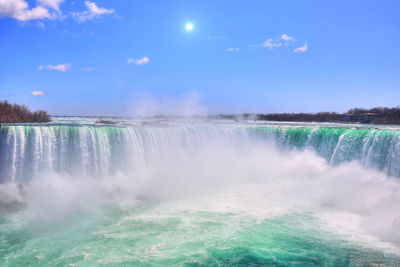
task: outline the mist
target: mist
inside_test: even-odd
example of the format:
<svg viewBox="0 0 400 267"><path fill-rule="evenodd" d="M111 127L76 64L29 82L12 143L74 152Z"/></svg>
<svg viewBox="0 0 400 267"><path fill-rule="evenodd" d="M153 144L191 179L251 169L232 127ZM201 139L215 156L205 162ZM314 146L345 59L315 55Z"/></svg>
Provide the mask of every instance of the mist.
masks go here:
<svg viewBox="0 0 400 267"><path fill-rule="evenodd" d="M113 175L102 177L76 176L64 173L44 172L23 186L11 183L0 187L2 194L1 205L6 206L16 202L33 221L58 221L82 212L91 212L105 205L124 207L133 207L147 203L151 205L154 213L168 215L180 213L204 211L216 213L226 213L255 218L260 220L293 214L309 214L319 220L324 227L342 231L361 239L372 247L387 242L396 247L400 245L400 235L397 230L400 226L400 211L396 204L400 202L400 181L376 170L368 169L356 162L345 163L338 166L330 166L327 161L311 151L281 152L273 143L254 141L235 143L230 140L212 140L189 147L177 147L168 153L168 157L152 158L150 164L129 173L120 172Z"/></svg>
<svg viewBox="0 0 400 267"><path fill-rule="evenodd" d="M207 115L207 109L201 102L201 97L199 93L192 91L187 91L182 94L174 96L159 96L153 95L149 93L135 93L133 99L128 108L127 113L129 116L136 117L149 117L160 116L181 117L185 117L202 116Z"/></svg>

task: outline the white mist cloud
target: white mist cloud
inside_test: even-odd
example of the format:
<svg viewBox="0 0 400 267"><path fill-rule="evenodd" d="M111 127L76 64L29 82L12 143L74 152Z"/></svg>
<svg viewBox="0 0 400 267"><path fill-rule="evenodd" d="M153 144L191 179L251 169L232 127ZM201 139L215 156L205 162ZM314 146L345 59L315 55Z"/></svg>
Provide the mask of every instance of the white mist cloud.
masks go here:
<svg viewBox="0 0 400 267"><path fill-rule="evenodd" d="M82 12L74 12L73 11L72 16L76 21L80 23L97 18L98 18L103 15L110 14L112 14L116 11L113 9L108 9L97 6L96 2L85 1L85 3L87 10L86 10Z"/></svg>
<svg viewBox="0 0 400 267"><path fill-rule="evenodd" d="M307 44L303 45L305 46L299 47L293 50L294 53L303 53L307 51L308 50L308 46Z"/></svg>
<svg viewBox="0 0 400 267"><path fill-rule="evenodd" d="M262 46L271 50L275 48L283 46L282 45L282 43L277 41L273 41L273 39L271 38L267 39L262 45Z"/></svg>
<svg viewBox="0 0 400 267"><path fill-rule="evenodd" d="M159 97L148 94L136 94L129 110L129 115L141 117L152 117L158 115L171 116L190 117L198 115L207 115L206 109L200 102L200 97L198 93L194 92L187 92L181 95L173 97Z"/></svg>
<svg viewBox="0 0 400 267"><path fill-rule="evenodd" d="M44 94L44 92L42 91L32 91L30 95L33 96L43 96Z"/></svg>
<svg viewBox="0 0 400 267"><path fill-rule="evenodd" d="M60 64L56 65L50 65L44 66L42 65L38 66L38 69L41 70L45 69L50 70L55 70L61 72L65 72L71 69L71 64Z"/></svg>
<svg viewBox="0 0 400 267"><path fill-rule="evenodd" d="M59 7L62 2L64 2L64 0L37 0L38 3L43 6L51 8L55 10L60 10Z"/></svg>
<svg viewBox="0 0 400 267"><path fill-rule="evenodd" d="M287 41L294 41L294 38L289 36L286 34L282 34L281 37L282 40Z"/></svg>
<svg viewBox="0 0 400 267"><path fill-rule="evenodd" d="M20 21L25 21L47 19L61 19L65 17L61 13L59 6L65 0L37 0L38 6L33 8L29 8L28 2L24 0L0 0L0 17L11 17L16 19Z"/></svg>
<svg viewBox="0 0 400 267"><path fill-rule="evenodd" d="M143 56L145 57L139 59L135 59L131 58L127 60L127 62L128 64L133 63L137 65L147 64L151 61L150 60L147 56Z"/></svg>
<svg viewBox="0 0 400 267"><path fill-rule="evenodd" d="M225 51L230 52L235 52L240 50L240 48L229 48Z"/></svg>
<svg viewBox="0 0 400 267"><path fill-rule="evenodd" d="M20 21L25 21L34 20L38 19L51 18L51 16L48 9L47 9L42 6L38 6L34 8L29 9L28 4L25 0L0 0L0 17L11 17L16 19Z"/></svg>
<svg viewBox="0 0 400 267"><path fill-rule="evenodd" d="M295 38L285 33L278 38L272 39L274 38L268 38L265 42L261 43L250 45L248 50L250 51L254 49L259 47L263 47L268 49L270 50L285 46L289 46L291 43L295 42ZM306 47L295 49L296 51L294 52L303 52L307 50L307 45L304 46ZM303 51L300 50L305 50Z"/></svg>

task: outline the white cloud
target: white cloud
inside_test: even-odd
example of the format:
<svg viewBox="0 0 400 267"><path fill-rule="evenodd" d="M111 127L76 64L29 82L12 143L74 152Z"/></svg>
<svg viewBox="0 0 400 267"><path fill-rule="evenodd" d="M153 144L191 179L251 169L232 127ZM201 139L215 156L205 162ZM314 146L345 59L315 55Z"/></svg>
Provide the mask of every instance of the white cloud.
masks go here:
<svg viewBox="0 0 400 267"><path fill-rule="evenodd" d="M11 17L16 19L20 21L25 21L45 19L61 19L66 17L62 15L59 6L64 0L37 0L38 6L33 8L29 9L29 3L25 0L0 0L0 17ZM49 12L54 9L56 11Z"/></svg>
<svg viewBox="0 0 400 267"><path fill-rule="evenodd" d="M269 39L265 41L262 45L262 46L271 50L272 49L282 46L282 43L281 43L277 41L274 42L270 37Z"/></svg>
<svg viewBox="0 0 400 267"><path fill-rule="evenodd" d="M294 53L303 53L307 51L308 50L308 46L307 44L303 45L305 46L299 47L293 50Z"/></svg>
<svg viewBox="0 0 400 267"><path fill-rule="evenodd" d="M85 1L85 3L87 10L82 12L73 12L72 15L79 23L94 19L106 14L111 14L115 12L113 9L108 9L100 7L97 6L95 2Z"/></svg>
<svg viewBox="0 0 400 267"><path fill-rule="evenodd" d="M133 59L131 58L127 60L127 62L128 64L133 63L137 65L147 64L151 61L150 60L148 57L144 56L143 58L137 59Z"/></svg>
<svg viewBox="0 0 400 267"><path fill-rule="evenodd" d="M281 37L282 40L287 41L294 41L294 38L289 36L286 34L282 34Z"/></svg>
<svg viewBox="0 0 400 267"><path fill-rule="evenodd" d="M268 39L262 43L261 43L250 45L248 51L254 50L255 49L259 47L263 47L268 49L270 50L278 48L283 46L287 46L290 45L290 42L294 42L295 40L295 38L284 33L278 38L274 38L276 39L270 38Z"/></svg>
<svg viewBox="0 0 400 267"><path fill-rule="evenodd" d="M55 70L61 72L65 72L69 70L70 68L71 70L71 64L60 64L56 65L50 65L44 66L42 65L38 66L38 69L41 70L45 69L50 70Z"/></svg>
<svg viewBox="0 0 400 267"><path fill-rule="evenodd" d="M87 72L93 71L97 68L95 67L85 67L81 69L82 71Z"/></svg>
<svg viewBox="0 0 400 267"><path fill-rule="evenodd" d="M16 19L20 21L27 21L31 20L47 18L51 18L51 16L48 9L47 9L42 6L38 6L32 9L28 9L28 3L24 0L0 0L0 17L11 17Z"/></svg>
<svg viewBox="0 0 400 267"><path fill-rule="evenodd" d="M44 95L44 92L42 91L32 91L30 95L33 96L40 96Z"/></svg>
<svg viewBox="0 0 400 267"><path fill-rule="evenodd" d="M240 50L240 48L229 48L225 51L230 52L235 52Z"/></svg>
<svg viewBox="0 0 400 267"><path fill-rule="evenodd" d="M42 6L51 8L58 11L60 10L59 7L62 2L64 2L64 0L37 0L38 3Z"/></svg>

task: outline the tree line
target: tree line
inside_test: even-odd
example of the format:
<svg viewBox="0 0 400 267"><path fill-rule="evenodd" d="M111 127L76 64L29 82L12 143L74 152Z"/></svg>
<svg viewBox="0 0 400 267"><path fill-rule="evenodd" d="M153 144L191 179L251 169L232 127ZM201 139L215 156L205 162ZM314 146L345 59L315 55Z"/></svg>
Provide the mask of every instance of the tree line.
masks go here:
<svg viewBox="0 0 400 267"><path fill-rule="evenodd" d="M7 101L0 101L0 123L29 123L48 122L52 121L46 111L40 110L33 112L30 111L27 107L23 105L11 104Z"/></svg>
<svg viewBox="0 0 400 267"><path fill-rule="evenodd" d="M376 107L371 109L357 108L350 109L345 113L328 112L310 113L273 113L265 114L261 113L227 114L212 115L211 118L218 119L247 120L281 121L290 122L339 122L360 123L383 124L400 124L400 107L391 108L383 107Z"/></svg>

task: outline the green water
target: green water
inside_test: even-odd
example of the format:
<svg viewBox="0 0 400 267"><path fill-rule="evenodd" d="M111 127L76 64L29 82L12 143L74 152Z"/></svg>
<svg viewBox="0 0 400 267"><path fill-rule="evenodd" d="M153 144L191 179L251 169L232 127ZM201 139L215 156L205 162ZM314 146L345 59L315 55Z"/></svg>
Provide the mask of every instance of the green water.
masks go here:
<svg viewBox="0 0 400 267"><path fill-rule="evenodd" d="M3 255L0 260L1 266L161 266L303 266L362 266L370 264L385 264L385 266L400 266L400 257L377 250L366 248L361 245L346 240L349 236L341 236L325 230L319 221L311 216L295 214L279 216L267 219L258 219L240 214L227 214L202 211L182 213L160 212L156 204L141 203L133 207L118 208L110 206L64 218L56 221L37 223L22 212L3 216L0 225L0 253Z"/></svg>

